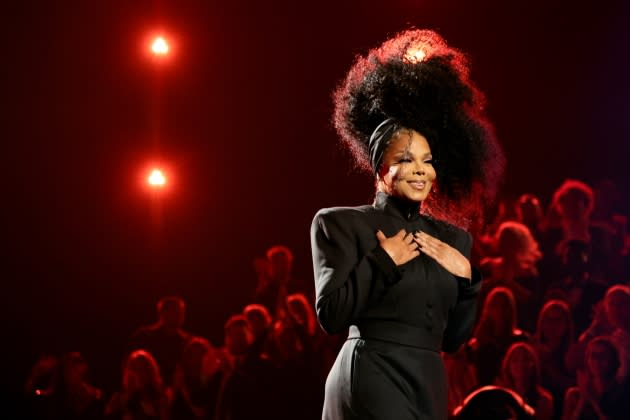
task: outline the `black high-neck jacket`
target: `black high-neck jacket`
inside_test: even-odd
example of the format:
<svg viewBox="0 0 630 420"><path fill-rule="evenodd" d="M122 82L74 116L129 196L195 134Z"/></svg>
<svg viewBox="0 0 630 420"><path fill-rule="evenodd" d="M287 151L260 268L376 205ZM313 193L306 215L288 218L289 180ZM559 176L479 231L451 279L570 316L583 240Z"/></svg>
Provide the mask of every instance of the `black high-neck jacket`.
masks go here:
<svg viewBox="0 0 630 420"><path fill-rule="evenodd" d="M315 215L311 228L311 239L315 280L317 317L324 330L331 334L341 332L347 328L358 329L362 336L439 351L453 352L470 337L474 323L481 277L474 267L472 279L455 277L431 258L423 254L399 267L379 245L376 234L379 229L388 237L403 229L408 232L423 231L452 246L469 259L472 242L471 234L455 226L420 213L418 204L407 202L380 192L376 196L374 204L355 207L339 207L322 209Z"/></svg>

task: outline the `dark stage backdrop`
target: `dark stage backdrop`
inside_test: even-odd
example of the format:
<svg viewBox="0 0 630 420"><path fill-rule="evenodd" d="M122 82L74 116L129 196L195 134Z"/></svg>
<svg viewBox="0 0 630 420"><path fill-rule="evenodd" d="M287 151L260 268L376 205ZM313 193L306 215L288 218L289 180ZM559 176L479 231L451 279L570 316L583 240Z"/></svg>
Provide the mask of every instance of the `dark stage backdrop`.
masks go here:
<svg viewBox="0 0 630 420"><path fill-rule="evenodd" d="M488 112L507 153L508 164L504 194L537 193L547 205L550 194L567 176L590 182L609 177L624 191L628 191L630 67L628 59L630 24L627 2L529 1L525 2L429 0L353 1L116 1L12 2L1 7L2 85L1 149L2 153L2 307L5 386L16 391L41 351L81 350L91 363L93 381L109 390L116 386L123 345L134 327L153 321L155 301L164 294L179 294L188 301L187 329L221 344L223 322L247 303L255 281L251 260L273 244L285 244L295 251L296 275L312 282L309 240L309 224L318 207L372 202L372 179L353 170L346 153L339 150L331 123L331 93L355 57L400 30L412 27L437 29L451 44L471 54L473 77L488 96ZM174 177L169 190L157 198L141 187L138 178L154 158L166 163ZM143 51L145 38L160 28L174 40L173 54L162 63ZM626 195L623 211L630 213Z"/></svg>

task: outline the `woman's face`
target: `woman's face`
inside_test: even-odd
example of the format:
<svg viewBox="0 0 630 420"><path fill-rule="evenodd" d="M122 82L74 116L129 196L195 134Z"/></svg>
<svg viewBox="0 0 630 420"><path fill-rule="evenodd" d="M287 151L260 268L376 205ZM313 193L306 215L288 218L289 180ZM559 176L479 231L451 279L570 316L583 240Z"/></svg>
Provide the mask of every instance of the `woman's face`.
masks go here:
<svg viewBox="0 0 630 420"><path fill-rule="evenodd" d="M487 302L487 321L492 323L495 327L497 332L502 331L506 328L509 322L508 321L511 317L511 306L508 297L502 293L494 293Z"/></svg>
<svg viewBox="0 0 630 420"><path fill-rule="evenodd" d="M514 378L515 382L526 383L527 379L531 376L532 372L536 369L535 362L531 354L524 348L516 348L514 351L508 365L509 372L512 378Z"/></svg>
<svg viewBox="0 0 630 420"><path fill-rule="evenodd" d="M229 353L235 356L242 356L246 354L252 343L254 338L250 328L243 325L236 324L232 326L226 331L225 342L226 348L228 349Z"/></svg>
<svg viewBox="0 0 630 420"><path fill-rule="evenodd" d="M578 221L583 220L587 217L590 211L587 199L584 194L577 191L570 191L560 198L558 210L563 217L569 220L574 220Z"/></svg>
<svg viewBox="0 0 630 420"><path fill-rule="evenodd" d="M245 315L249 321L252 327L252 331L255 337L260 337L265 331L269 326L267 318L264 313L261 312L261 310L252 310L247 311Z"/></svg>
<svg viewBox="0 0 630 420"><path fill-rule="evenodd" d="M379 176L379 190L383 191L390 195L409 201L420 202L426 199L436 178L436 172L432 164L432 157L429 145L425 137L413 130L404 130L394 135L384 154Z"/></svg>
<svg viewBox="0 0 630 420"><path fill-rule="evenodd" d="M593 343L587 351L587 367L592 374L599 377L611 377L615 375L618 362L616 359L617 355L606 345L598 343Z"/></svg>
<svg viewBox="0 0 630 420"><path fill-rule="evenodd" d="M150 361L143 357L139 356L131 360L129 366L129 370L128 374L131 378L134 386L139 388L143 388L152 382L153 378L153 367Z"/></svg>
<svg viewBox="0 0 630 420"><path fill-rule="evenodd" d="M541 324L542 336L548 340L555 338L560 339L564 337L568 330L566 315L563 310L558 307L554 307L547 309Z"/></svg>

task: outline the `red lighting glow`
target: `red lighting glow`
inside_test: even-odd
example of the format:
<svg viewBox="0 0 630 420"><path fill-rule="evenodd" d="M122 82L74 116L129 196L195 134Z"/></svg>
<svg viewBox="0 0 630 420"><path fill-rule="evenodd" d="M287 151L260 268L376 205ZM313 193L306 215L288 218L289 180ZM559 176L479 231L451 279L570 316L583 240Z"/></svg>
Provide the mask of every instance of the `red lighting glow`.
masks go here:
<svg viewBox="0 0 630 420"><path fill-rule="evenodd" d="M158 188L163 187L166 183L166 178L163 172L159 169L153 169L147 180L150 186Z"/></svg>
<svg viewBox="0 0 630 420"><path fill-rule="evenodd" d="M169 46L166 40L162 37L156 37L151 45L151 49L155 55L164 55L168 54L169 50Z"/></svg>
<svg viewBox="0 0 630 420"><path fill-rule="evenodd" d="M406 52L404 56L404 59L411 63L418 63L422 61L423 61L426 56L426 52L421 48L420 47L412 46Z"/></svg>

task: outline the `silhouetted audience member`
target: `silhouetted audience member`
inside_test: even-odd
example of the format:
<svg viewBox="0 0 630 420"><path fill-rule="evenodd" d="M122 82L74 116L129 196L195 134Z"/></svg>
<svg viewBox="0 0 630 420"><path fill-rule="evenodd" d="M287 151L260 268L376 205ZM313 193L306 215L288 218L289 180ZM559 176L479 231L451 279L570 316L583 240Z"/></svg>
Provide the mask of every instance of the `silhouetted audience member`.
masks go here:
<svg viewBox="0 0 630 420"><path fill-rule="evenodd" d="M441 353L445 364L445 368L447 375L448 393L447 404L449 413L452 413L454 409L460 405L468 395L478 387L477 373L474 365L471 360L470 350L467 346L463 346L456 353Z"/></svg>
<svg viewBox="0 0 630 420"><path fill-rule="evenodd" d="M521 195L518 200L516 209L517 213L517 220L528 228L534 238L538 243L542 238L542 232L544 225L544 211L538 197L533 194L526 193Z"/></svg>
<svg viewBox="0 0 630 420"><path fill-rule="evenodd" d="M59 359L55 356L51 354L43 354L32 367L24 387L25 394L28 400L34 397L42 395L46 390L50 389L54 386L57 375L59 363Z"/></svg>
<svg viewBox="0 0 630 420"><path fill-rule="evenodd" d="M301 293L297 293L288 296L287 301L289 312L292 317L292 320L301 326L300 330L305 332L313 350L312 353L317 355L311 362L318 367L320 379L325 379L337 355L339 348L339 337L326 334L323 329L319 327L315 313L313 303L309 301L305 295Z"/></svg>
<svg viewBox="0 0 630 420"><path fill-rule="evenodd" d="M496 214L493 219L492 223L488 227L486 233L492 236L495 234L501 224L507 221L518 221L518 198L512 194L508 194L508 195L501 197L497 204L496 210Z"/></svg>
<svg viewBox="0 0 630 420"><path fill-rule="evenodd" d="M265 258L256 258L254 261L254 266L257 272L258 280L252 303L256 303L264 305L268 310L274 320L279 319L285 316L287 309L287 298L288 294L298 292L304 293L308 296L313 296L311 300L314 300L314 286L310 283L307 285L299 279L293 276L293 262L294 256L290 249L285 246L278 245L272 247L267 250Z"/></svg>
<svg viewBox="0 0 630 420"><path fill-rule="evenodd" d="M554 402L554 419L559 419L561 414L564 396L566 389L575 383L574 373L568 369L568 359L571 349L574 344L574 330L571 311L568 304L560 300L550 300L542 308L538 317L535 337L535 346L541 362L541 385L551 392Z"/></svg>
<svg viewBox="0 0 630 420"><path fill-rule="evenodd" d="M512 390L519 394L527 404L534 408L536 415L536 420L551 420L553 413L553 398L550 392L541 386L541 368L537 353L533 346L524 342L520 342L512 345L508 350L503 360L501 372L496 384Z"/></svg>
<svg viewBox="0 0 630 420"><path fill-rule="evenodd" d="M257 357L267 357L268 343L270 339L270 332L272 328L272 318L265 306L258 304L250 304L245 307L242 314L246 317L250 324L253 336L253 341L250 350L251 355Z"/></svg>
<svg viewBox="0 0 630 420"><path fill-rule="evenodd" d="M618 212L618 206L621 200L621 194L616 184L611 179L603 179L596 183L593 190L595 199L593 212L591 216L591 224L604 230L610 235L612 248L612 257L609 261L610 267L610 274L614 279L623 275L623 256L626 251L627 239L628 217Z"/></svg>
<svg viewBox="0 0 630 420"><path fill-rule="evenodd" d="M520 222L508 221L500 225L493 239L492 244L496 256L484 258L479 265L484 277L480 299L484 299L488 292L494 288L502 286L511 290L514 295L517 309L518 326L528 332L533 333L535 327L534 322L538 312L544 289L538 274L536 265L542 256L537 243L526 226Z"/></svg>
<svg viewBox="0 0 630 420"><path fill-rule="evenodd" d="M455 409L451 418L457 420L535 420L535 410L524 401L522 397L512 390L503 387L492 385L488 385L474 391L464 400L463 404Z"/></svg>
<svg viewBox="0 0 630 420"><path fill-rule="evenodd" d="M274 417L280 419L320 419L323 399L323 387L324 383L321 379L318 356L315 352L313 338L308 331L308 323L297 319L292 314L275 322L273 331L271 352L271 356L275 372L274 390L276 394L274 399L279 402L274 410Z"/></svg>
<svg viewBox="0 0 630 420"><path fill-rule="evenodd" d="M593 307L593 316L590 324L586 330L580 334L576 344L570 348L567 360L567 366L569 371L575 371L584 369L585 352L588 344L592 339L601 336L611 335L615 329L609 319L603 298Z"/></svg>
<svg viewBox="0 0 630 420"><path fill-rule="evenodd" d="M518 219L516 198L512 196L507 197L503 197L498 201L495 214L489 218L493 221L484 227L479 233L471 232L475 237L473 248L471 255L471 262L478 263L484 258L494 254L493 244L495 236L501 224L507 221L517 221Z"/></svg>
<svg viewBox="0 0 630 420"><path fill-rule="evenodd" d="M215 414L216 402L222 377L220 369L220 359L216 351L206 339L201 337L193 337L185 347L182 357L177 366L171 394L171 418L179 420L190 420L213 419Z"/></svg>
<svg viewBox="0 0 630 420"><path fill-rule="evenodd" d="M224 350L227 362L217 401L215 420L242 420L269 417L273 417L272 413L277 402L273 399L278 395L274 385L275 372L269 360L249 351L254 339L251 326L245 315L234 315L225 323L225 346Z"/></svg>
<svg viewBox="0 0 630 420"><path fill-rule="evenodd" d="M630 412L630 389L627 379L625 381L620 374L620 366L619 351L613 339L609 337L599 337L590 341L586 350L585 365L586 369L577 373L577 386L567 389L562 420L617 420L628 419Z"/></svg>
<svg viewBox="0 0 630 420"><path fill-rule="evenodd" d="M160 299L157 305L157 311L158 319L156 323L141 327L135 331L130 340L130 350L143 349L149 352L156 360L160 369L161 376L166 385L172 384L173 375L177 363L181 358L184 347L192 336L182 328L185 318L185 303L180 297L169 296Z"/></svg>
<svg viewBox="0 0 630 420"><path fill-rule="evenodd" d="M617 345L620 351L621 371L621 375L625 378L629 377L630 369L630 287L625 285L614 285L607 292L604 299L604 305L607 317L613 329L611 334Z"/></svg>
<svg viewBox="0 0 630 420"><path fill-rule="evenodd" d="M500 364L508 348L515 342L528 340L528 336L525 332L517 328L517 314L514 296L510 289L503 287L497 287L490 292L485 299L480 318L472 337L465 346L469 359L475 367L478 385L488 385L494 383L500 370Z"/></svg>
<svg viewBox="0 0 630 420"><path fill-rule="evenodd" d="M77 419L94 420L102 419L104 415L104 404L101 390L91 385L87 379L88 364L82 355L78 352L70 352L62 356L58 363L53 358L47 357L38 362L34 373L38 378L32 382L29 386L32 393L30 400L29 418L36 419L64 419L73 420ZM52 367L52 372L47 371ZM44 375L46 381L42 381Z"/></svg>
<svg viewBox="0 0 630 420"><path fill-rule="evenodd" d="M609 263L613 255L613 251L610 232L590 222L594 204L594 196L591 187L580 181L568 178L554 193L547 218L544 236L541 246L544 256L543 263L541 267L543 277L551 281L562 278L565 274L562 264L562 254L567 241L580 241L588 245L590 253L589 281L607 286L610 279Z"/></svg>
<svg viewBox="0 0 630 420"><path fill-rule="evenodd" d="M575 334L581 334L589 325L593 317L595 304L602 299L607 286L600 282L593 281L591 274L592 260L591 256L592 252L590 245L581 240L569 240L562 243L559 249L562 275L550 283L545 300L554 299L565 300L569 305L574 316Z"/></svg>
<svg viewBox="0 0 630 420"><path fill-rule="evenodd" d="M55 356L51 354L43 354L31 368L30 372L24 387L24 399L20 408L20 418L36 419L43 418L46 411L46 405L47 401L46 396L54 387L58 372L59 359Z"/></svg>
<svg viewBox="0 0 630 420"><path fill-rule="evenodd" d="M167 420L169 413L169 398L166 387L163 383L157 363L151 354L144 350L137 350L129 354L124 364L122 376L122 388L114 394L107 405L106 412L107 419L126 420Z"/></svg>
<svg viewBox="0 0 630 420"><path fill-rule="evenodd" d="M288 296L287 299L287 303L288 309L294 321L301 325L311 338L315 335L317 321L312 305L303 293L296 293Z"/></svg>

